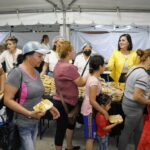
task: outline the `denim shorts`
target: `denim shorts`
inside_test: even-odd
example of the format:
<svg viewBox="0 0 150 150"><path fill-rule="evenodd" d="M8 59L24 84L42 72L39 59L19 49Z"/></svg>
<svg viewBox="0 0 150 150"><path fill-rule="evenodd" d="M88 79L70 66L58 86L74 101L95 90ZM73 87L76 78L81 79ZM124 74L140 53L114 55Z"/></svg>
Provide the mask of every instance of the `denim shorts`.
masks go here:
<svg viewBox="0 0 150 150"><path fill-rule="evenodd" d="M36 124L28 126L29 127L24 127L18 126L19 133L21 140L21 149L19 150L35 150L36 148L35 149L35 144L38 132L38 123L36 123Z"/></svg>

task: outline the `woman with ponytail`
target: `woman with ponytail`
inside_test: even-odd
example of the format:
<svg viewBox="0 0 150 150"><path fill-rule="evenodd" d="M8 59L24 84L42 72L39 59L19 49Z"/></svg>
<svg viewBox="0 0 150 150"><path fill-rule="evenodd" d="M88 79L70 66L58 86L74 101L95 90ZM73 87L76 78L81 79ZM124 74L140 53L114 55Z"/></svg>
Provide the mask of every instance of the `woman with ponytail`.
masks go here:
<svg viewBox="0 0 150 150"><path fill-rule="evenodd" d="M140 63L129 70L127 77L126 83L122 105L123 111L126 117L125 118L124 128L122 132L120 137L119 142L118 150L124 150L126 149L129 142L130 136L134 134L134 139L135 149L137 149L137 145L138 145L141 134L143 127L143 110L145 106L146 105L150 105L150 99L146 94L147 91L149 86L149 76L147 72L150 68L150 49L145 49L147 50L137 50L137 55L138 55L140 59Z"/></svg>

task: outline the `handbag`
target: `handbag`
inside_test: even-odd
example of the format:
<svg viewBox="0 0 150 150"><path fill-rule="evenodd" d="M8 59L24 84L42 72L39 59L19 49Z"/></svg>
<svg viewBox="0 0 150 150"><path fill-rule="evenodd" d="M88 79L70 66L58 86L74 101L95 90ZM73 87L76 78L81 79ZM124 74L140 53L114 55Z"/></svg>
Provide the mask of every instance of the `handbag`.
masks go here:
<svg viewBox="0 0 150 150"><path fill-rule="evenodd" d="M4 148L2 149L5 150L19 150L21 145L21 143L18 129L17 125L13 122L14 112L10 109L7 107L6 106L7 122L5 123L1 126L0 127L0 147ZM20 70L21 74L20 85L19 89L16 94L14 99L17 100L18 104L20 101L21 93L22 77L22 73Z"/></svg>
<svg viewBox="0 0 150 150"><path fill-rule="evenodd" d="M69 105L65 103L62 93L61 93L59 89L60 98L61 96L61 101L66 113L68 116L68 121L70 124L74 124L76 122L76 118L79 113L80 109L78 102L76 106L75 105L73 109L69 110L68 106L66 105Z"/></svg>

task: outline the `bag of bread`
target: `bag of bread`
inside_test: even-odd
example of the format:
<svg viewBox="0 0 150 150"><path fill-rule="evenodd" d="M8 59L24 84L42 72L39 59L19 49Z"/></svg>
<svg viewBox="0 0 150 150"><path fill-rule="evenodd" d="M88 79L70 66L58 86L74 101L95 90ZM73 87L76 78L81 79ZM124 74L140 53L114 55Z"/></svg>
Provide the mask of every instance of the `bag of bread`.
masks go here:
<svg viewBox="0 0 150 150"><path fill-rule="evenodd" d="M109 122L112 123L123 122L123 120L122 116L118 114L119 115L110 115L109 118Z"/></svg>
<svg viewBox="0 0 150 150"><path fill-rule="evenodd" d="M36 111L40 111L44 112L52 108L53 107L53 103L49 100L48 99L44 99L39 103L37 104L32 108Z"/></svg>

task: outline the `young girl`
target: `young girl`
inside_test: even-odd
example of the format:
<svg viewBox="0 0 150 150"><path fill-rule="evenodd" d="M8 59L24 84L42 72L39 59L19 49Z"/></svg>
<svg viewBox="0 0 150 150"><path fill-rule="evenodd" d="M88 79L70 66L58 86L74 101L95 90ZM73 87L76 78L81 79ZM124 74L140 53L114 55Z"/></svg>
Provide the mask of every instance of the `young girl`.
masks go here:
<svg viewBox="0 0 150 150"><path fill-rule="evenodd" d="M110 129L111 129L121 122L118 122L113 124L109 124L109 122L102 113L98 112L96 114L96 130L97 138L99 145L99 149L102 150L108 150L108 140ZM101 95L97 98L97 100L98 104L104 109L107 111L111 108L111 97L107 95L103 95L105 94Z"/></svg>
<svg viewBox="0 0 150 150"><path fill-rule="evenodd" d="M98 55L95 55L90 58L89 67L90 74L87 80L86 85L85 96L81 109L81 113L83 114L84 124L84 129L86 141L86 150L92 150L93 148L93 142L96 136L96 128L95 121L93 113L93 108L104 115L107 121L109 116L107 111L98 104L96 100L96 96L100 93L101 89L101 84L99 79L100 75L101 74L102 74L105 68L104 65L104 59L102 56Z"/></svg>

